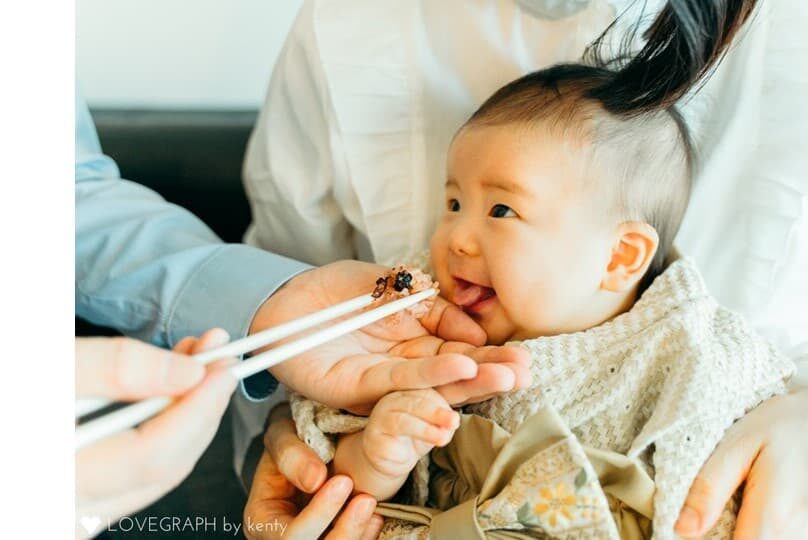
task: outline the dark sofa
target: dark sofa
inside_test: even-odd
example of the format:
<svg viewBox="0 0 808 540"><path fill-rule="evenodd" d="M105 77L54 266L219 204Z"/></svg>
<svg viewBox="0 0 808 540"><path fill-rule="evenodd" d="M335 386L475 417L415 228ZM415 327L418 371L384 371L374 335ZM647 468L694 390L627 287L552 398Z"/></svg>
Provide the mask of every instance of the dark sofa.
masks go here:
<svg viewBox="0 0 808 540"><path fill-rule="evenodd" d="M202 219L227 242L239 242L250 220L249 209L240 178L242 161L248 137L256 118L256 111L133 111L93 110L92 115L97 127L104 151L116 160L124 178L139 182L157 191L168 200L186 207Z"/></svg>
<svg viewBox="0 0 808 540"><path fill-rule="evenodd" d="M168 200L189 209L203 220L226 242L239 242L250 220L249 208L241 180L241 166L248 137L257 116L256 111L179 111L93 110L92 115L97 127L103 150L117 161L123 178L139 182L155 190ZM223 531L223 521L240 524L245 497L232 469L231 423L227 413L214 440L188 479L170 493L135 516L142 519L149 516L155 518L172 517L215 520L216 530L210 527L205 531L156 532L118 531L103 533L102 538L233 538L233 532ZM101 328L76 318L76 335L115 335L114 330Z"/></svg>

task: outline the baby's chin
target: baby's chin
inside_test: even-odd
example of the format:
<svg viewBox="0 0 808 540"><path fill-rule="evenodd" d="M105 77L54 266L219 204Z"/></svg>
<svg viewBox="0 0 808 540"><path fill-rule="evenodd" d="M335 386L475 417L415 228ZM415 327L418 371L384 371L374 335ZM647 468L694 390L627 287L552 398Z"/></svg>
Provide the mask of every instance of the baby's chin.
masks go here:
<svg viewBox="0 0 808 540"><path fill-rule="evenodd" d="M549 335L555 335L556 333L551 332L540 329L528 329L518 325L508 318L503 309L499 305L499 309L485 315L476 317L470 314L475 321L481 326L486 333L487 337L486 344L496 346L503 345L509 342L526 340Z"/></svg>

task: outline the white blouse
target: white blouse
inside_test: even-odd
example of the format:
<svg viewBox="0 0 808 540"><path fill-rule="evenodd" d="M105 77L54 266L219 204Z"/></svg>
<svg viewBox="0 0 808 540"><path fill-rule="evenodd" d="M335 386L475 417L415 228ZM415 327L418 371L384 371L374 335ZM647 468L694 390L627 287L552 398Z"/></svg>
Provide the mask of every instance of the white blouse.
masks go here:
<svg viewBox="0 0 808 540"><path fill-rule="evenodd" d="M304 3L272 75L267 99L248 147L244 175L254 217L246 242L319 265L345 257L387 262L425 249L442 210L446 152L454 132L495 89L527 72L559 62L579 60L583 50L628 6L617 26L623 33L640 18L647 24L656 12L639 13L643 1L569 0L309 0ZM731 51L705 87L681 107L692 128L702 164L688 212L677 242L681 250L695 258L713 294L725 305L748 316L759 329L794 358L808 355L808 105L804 102L808 87L808 1L766 1L732 46ZM658 10L661 0L646 2Z"/></svg>

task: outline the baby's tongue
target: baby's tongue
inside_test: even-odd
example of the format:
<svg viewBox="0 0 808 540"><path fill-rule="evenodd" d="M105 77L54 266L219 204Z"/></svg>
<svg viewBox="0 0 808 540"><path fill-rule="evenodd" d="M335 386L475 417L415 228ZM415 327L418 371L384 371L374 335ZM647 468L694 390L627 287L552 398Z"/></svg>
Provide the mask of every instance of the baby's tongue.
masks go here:
<svg viewBox="0 0 808 540"><path fill-rule="evenodd" d="M478 299L482 297L486 290L484 287L470 283L468 284L459 285L454 291L452 295L452 301L456 304L462 306L467 306L475 303Z"/></svg>

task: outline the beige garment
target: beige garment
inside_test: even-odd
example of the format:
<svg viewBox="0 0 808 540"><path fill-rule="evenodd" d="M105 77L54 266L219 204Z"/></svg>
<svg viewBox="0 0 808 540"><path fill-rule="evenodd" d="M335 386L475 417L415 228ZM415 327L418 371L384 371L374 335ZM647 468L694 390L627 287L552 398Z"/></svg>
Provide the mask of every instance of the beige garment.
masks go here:
<svg viewBox="0 0 808 540"><path fill-rule="evenodd" d="M692 260L684 258L671 263L629 311L597 327L576 333L527 340L519 344L531 352L532 387L507 394L465 408L466 412L486 417L511 433L541 408L552 406L582 445L621 454L640 461L655 482L653 538L674 539L673 527L693 479L729 426L763 400L785 391L784 381L793 373L794 365L753 331L739 315L718 305L708 292ZM342 432L350 422L354 431L362 421L297 397L292 402L299 433L325 460L333 457L333 445L325 434ZM734 524L734 508L729 503L709 538L729 538ZM415 503L423 504L428 478L424 461L413 474Z"/></svg>
<svg viewBox="0 0 808 540"><path fill-rule="evenodd" d="M538 535L561 539L578 538L599 538L617 540L641 540L650 536L650 519L653 513L654 484L639 462L613 452L587 449L581 446L554 410L547 406L528 418L513 435L489 420L473 415L463 415L459 429L450 444L432 451L433 463L438 472L431 478L429 507L382 503L377 511L387 518L382 538L416 539L428 533L433 540L466 540L533 537Z"/></svg>

